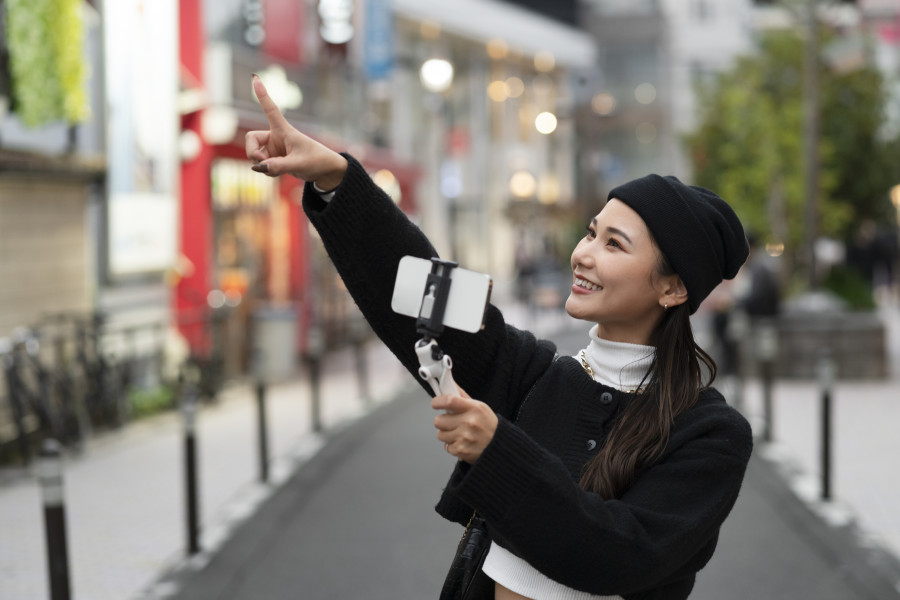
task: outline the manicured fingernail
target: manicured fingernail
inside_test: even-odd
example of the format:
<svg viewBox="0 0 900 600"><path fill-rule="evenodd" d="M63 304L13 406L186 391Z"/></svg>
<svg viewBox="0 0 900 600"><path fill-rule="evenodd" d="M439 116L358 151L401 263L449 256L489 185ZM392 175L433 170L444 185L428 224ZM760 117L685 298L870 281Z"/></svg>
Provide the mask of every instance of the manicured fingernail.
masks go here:
<svg viewBox="0 0 900 600"><path fill-rule="evenodd" d="M259 75L256 73L252 73L252 78L259 78Z"/></svg>
<svg viewBox="0 0 900 600"><path fill-rule="evenodd" d="M264 163L259 163L261 164L255 164L251 166L251 169L257 172L264 173L268 173L269 169L269 168L268 164Z"/></svg>

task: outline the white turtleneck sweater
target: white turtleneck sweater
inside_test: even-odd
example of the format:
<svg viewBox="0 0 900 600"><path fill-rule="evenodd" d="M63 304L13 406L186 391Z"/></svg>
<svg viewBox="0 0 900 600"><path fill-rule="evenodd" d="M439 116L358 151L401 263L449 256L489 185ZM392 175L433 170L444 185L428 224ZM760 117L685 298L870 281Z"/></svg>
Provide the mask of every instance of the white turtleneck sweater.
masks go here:
<svg viewBox="0 0 900 600"><path fill-rule="evenodd" d="M632 391L640 385L652 362L655 350L652 346L637 345L600 339L597 334L598 325L589 330L590 342L588 346L573 357L581 364L582 354L593 371L594 379L600 383L621 390ZM622 600L621 596L598 596L570 588L545 576L525 561L496 544L492 543L482 569L490 578L516 593L533 600Z"/></svg>

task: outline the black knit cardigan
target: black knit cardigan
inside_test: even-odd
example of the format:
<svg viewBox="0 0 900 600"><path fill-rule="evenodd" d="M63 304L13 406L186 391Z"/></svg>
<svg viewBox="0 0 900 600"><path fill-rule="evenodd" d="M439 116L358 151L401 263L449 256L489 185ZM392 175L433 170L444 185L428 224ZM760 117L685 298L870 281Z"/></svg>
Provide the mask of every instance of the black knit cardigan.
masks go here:
<svg viewBox="0 0 900 600"><path fill-rule="evenodd" d="M737 498L752 446L751 430L745 419L712 388L702 390L697 405L676 419L664 454L650 467L639 472L633 485L617 499L606 499L577 485L583 468L602 445L617 413L631 396L593 381L575 360L566 356L554 361L555 345L504 323L500 310L490 307L484 329L476 335L445 330L439 344L454 359L453 378L473 397L488 403L500 418L494 438L474 465L458 462L435 509L445 518L464 524L475 508L487 521L493 540L518 555L547 576L570 587L602 595L621 595L628 600L687 599L697 573L713 555L720 527ZM346 286L376 333L413 375L419 366L413 346L418 339L414 319L391 312L390 301L398 263L404 254L427 258L437 254L424 235L370 179L359 162L348 155L349 168L333 199L328 204L307 184L302 204Z"/></svg>

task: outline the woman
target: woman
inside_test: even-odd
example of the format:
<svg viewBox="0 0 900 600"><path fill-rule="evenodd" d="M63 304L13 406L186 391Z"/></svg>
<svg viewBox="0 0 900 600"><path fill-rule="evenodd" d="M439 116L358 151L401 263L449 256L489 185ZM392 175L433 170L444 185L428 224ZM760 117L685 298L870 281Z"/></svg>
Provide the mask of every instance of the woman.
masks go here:
<svg viewBox="0 0 900 600"><path fill-rule="evenodd" d="M572 254L573 284L565 309L573 317L594 323L590 343L578 356L556 358L554 345L505 324L497 308L488 309L484 330L475 335L446 331L440 345L452 357L460 394L435 396L437 439L459 460L435 509L444 517L465 525L474 509L486 520L493 542L484 566L497 599L680 599L688 597L697 574L713 554L720 526L736 501L753 441L748 423L703 381L704 366L714 378L715 364L694 342L688 317L721 279L733 277L748 254L742 226L727 204L711 192L652 174L615 189ZM253 85L271 129L247 134L247 153L255 170L273 176L291 174L306 181L303 206L349 290L377 334L413 374L417 369L415 320L391 313L390 298L398 261L406 254L427 258L436 254L427 239L371 180L357 161L318 144L287 123L256 76Z"/></svg>

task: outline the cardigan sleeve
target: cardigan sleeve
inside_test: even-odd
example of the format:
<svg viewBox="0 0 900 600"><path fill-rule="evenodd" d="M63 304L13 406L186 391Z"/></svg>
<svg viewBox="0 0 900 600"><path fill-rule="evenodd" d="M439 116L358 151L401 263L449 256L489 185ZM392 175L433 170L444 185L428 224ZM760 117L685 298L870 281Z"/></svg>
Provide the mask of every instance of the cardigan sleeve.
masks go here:
<svg viewBox="0 0 900 600"><path fill-rule="evenodd" d="M347 288L374 331L429 393L430 389L417 375L419 364L414 351L415 342L422 337L415 329L415 319L394 313L390 304L399 261L405 254L427 259L438 255L424 234L369 177L361 164L348 154L348 161L347 173L327 203L310 183L304 189L303 206L310 221L319 233L325 248ZM531 384L521 374L535 372L535 363L549 364L554 350L551 344L537 341L531 334L506 325L500 311L492 305L487 311L484 329L475 335L446 329L439 339L440 346L454 361L453 373L455 381L473 397L491 404L498 413L505 414L511 412L513 401Z"/></svg>
<svg viewBox="0 0 900 600"><path fill-rule="evenodd" d="M750 427L738 413L725 407L699 409L702 414L679 436L678 447L642 473L622 498L609 500L579 487L559 458L546 451L517 426L504 419L483 455L449 491L474 508L487 520L493 538L547 576L570 587L596 594L634 594L693 574L710 558L702 552L713 545L720 527L737 498L752 445Z"/></svg>

